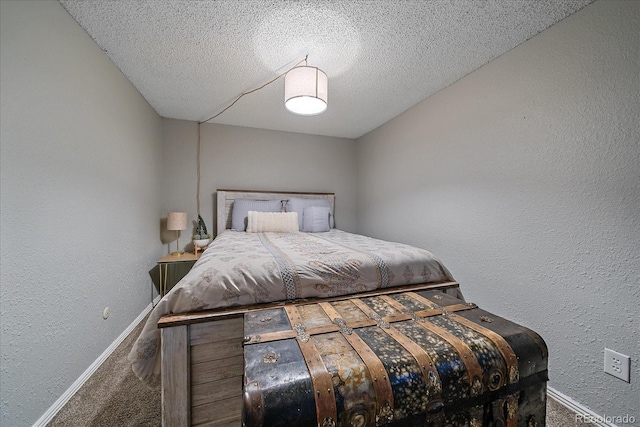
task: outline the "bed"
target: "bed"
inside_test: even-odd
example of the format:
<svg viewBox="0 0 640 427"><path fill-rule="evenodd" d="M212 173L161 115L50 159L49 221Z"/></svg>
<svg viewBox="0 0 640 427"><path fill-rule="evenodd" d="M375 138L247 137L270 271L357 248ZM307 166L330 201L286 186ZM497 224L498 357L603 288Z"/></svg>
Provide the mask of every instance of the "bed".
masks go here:
<svg viewBox="0 0 640 427"><path fill-rule="evenodd" d="M331 301L347 295L382 295L400 290L421 290L434 289L460 296L457 284L439 260L426 250L398 243L386 242L342 231L333 227L334 193L306 193L217 190L217 236L190 271L155 307L129 356L134 371L142 380L150 380L161 373L162 387L162 421L164 426L204 425L209 426L237 426L241 424L243 399L243 367L244 315L258 309L304 303L312 300ZM255 214L253 210L265 205L268 212L295 212L299 228L313 232L270 232L270 213ZM243 208L252 212L245 218ZM288 226L294 226L290 216ZM288 215L278 215L279 220Z"/></svg>

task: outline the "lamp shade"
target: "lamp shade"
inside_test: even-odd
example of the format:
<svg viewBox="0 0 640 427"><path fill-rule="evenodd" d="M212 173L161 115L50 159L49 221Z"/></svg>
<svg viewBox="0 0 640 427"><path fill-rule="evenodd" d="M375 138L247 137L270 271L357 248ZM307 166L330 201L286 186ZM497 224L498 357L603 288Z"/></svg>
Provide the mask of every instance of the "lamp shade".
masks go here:
<svg viewBox="0 0 640 427"><path fill-rule="evenodd" d="M169 212L167 215L167 230L187 230L187 212Z"/></svg>
<svg viewBox="0 0 640 427"><path fill-rule="evenodd" d="M304 66L299 66L290 70L285 77L285 106L287 110L295 114L308 116L320 114L327 109L328 81L326 74L316 67Z"/></svg>

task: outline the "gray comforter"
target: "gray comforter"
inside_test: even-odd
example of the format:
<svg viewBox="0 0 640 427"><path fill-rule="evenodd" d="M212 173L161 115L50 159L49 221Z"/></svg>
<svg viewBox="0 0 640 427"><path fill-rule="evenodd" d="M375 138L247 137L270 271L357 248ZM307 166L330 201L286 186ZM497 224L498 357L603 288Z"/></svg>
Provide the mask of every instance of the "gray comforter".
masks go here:
<svg viewBox="0 0 640 427"><path fill-rule="evenodd" d="M392 286L453 280L446 268L428 251L403 244L384 241L334 229L325 233L251 233L228 231L221 233L205 251L187 275L159 302L150 315L129 356L134 371L142 380L147 380L160 371L160 334L156 325L159 318L167 314L301 298L347 295Z"/></svg>

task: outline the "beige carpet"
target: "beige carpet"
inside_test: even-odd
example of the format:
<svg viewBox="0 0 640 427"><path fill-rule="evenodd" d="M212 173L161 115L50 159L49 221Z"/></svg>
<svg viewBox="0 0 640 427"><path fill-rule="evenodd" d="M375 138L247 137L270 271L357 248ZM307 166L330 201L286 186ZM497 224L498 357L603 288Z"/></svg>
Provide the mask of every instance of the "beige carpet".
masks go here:
<svg viewBox="0 0 640 427"><path fill-rule="evenodd" d="M160 384L155 384L151 387L140 381L134 374L127 360L127 356L134 342L140 333L145 322L146 317L107 359L50 422L48 426L54 427L81 426L85 427L90 426L161 426L161 399Z"/></svg>
<svg viewBox="0 0 640 427"><path fill-rule="evenodd" d="M54 427L63 427L142 426L161 426L160 385L147 386L135 377L126 358L131 347L140 332L146 318L116 350L60 411L47 426ZM548 398L546 427L560 427L577 425L573 413L553 399Z"/></svg>

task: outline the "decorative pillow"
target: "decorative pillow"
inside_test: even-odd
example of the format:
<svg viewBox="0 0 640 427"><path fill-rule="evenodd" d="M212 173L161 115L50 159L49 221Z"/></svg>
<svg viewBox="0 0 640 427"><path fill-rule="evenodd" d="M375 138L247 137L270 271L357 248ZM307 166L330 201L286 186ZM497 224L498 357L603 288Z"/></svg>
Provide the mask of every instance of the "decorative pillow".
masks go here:
<svg viewBox="0 0 640 427"><path fill-rule="evenodd" d="M297 212L298 216L299 228L301 231L303 228L303 222L304 208L311 206L327 207L332 208L329 200L325 198L319 199L311 199L291 197L286 204L286 212ZM333 216L330 211L330 228L334 228L333 220Z"/></svg>
<svg viewBox="0 0 640 427"><path fill-rule="evenodd" d="M288 213L284 212L264 212L248 211L248 223L246 231L248 233L261 232L298 232L298 220L296 211Z"/></svg>
<svg viewBox="0 0 640 427"><path fill-rule="evenodd" d="M326 232L330 230L330 207L322 206L308 206L303 209L303 216L302 231L315 233L318 232Z"/></svg>
<svg viewBox="0 0 640 427"><path fill-rule="evenodd" d="M232 212L232 230L239 231L245 231L247 225L248 211L269 212L282 212L282 200L264 200L242 199L235 199L233 203Z"/></svg>

